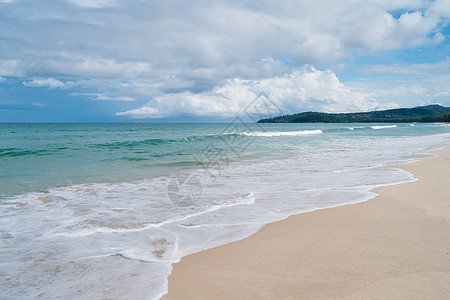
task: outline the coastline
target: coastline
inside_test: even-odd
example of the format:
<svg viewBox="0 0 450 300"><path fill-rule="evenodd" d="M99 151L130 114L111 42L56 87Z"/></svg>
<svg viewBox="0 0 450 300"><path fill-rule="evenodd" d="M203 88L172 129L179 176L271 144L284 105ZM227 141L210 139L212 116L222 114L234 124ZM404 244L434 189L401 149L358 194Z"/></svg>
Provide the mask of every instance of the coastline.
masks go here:
<svg viewBox="0 0 450 300"><path fill-rule="evenodd" d="M413 174L417 181L375 188L376 197L365 202L294 215L284 220L268 224L255 234L245 239L184 257L176 264L169 278L169 293L161 299L245 299L344 298L450 298L450 196L450 146L440 150L430 152L438 156L426 158L406 165L396 166Z"/></svg>

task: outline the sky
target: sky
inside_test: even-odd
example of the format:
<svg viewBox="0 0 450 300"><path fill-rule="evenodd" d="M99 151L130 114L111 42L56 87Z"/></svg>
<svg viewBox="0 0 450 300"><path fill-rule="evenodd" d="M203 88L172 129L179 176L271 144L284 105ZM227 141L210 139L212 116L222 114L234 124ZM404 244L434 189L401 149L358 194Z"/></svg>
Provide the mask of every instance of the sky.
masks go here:
<svg viewBox="0 0 450 300"><path fill-rule="evenodd" d="M225 122L244 114L244 108L262 92L286 114L308 111L337 112L365 111L434 104L450 106L450 0L314 0L241 1L85 0L0 0L0 122Z"/></svg>

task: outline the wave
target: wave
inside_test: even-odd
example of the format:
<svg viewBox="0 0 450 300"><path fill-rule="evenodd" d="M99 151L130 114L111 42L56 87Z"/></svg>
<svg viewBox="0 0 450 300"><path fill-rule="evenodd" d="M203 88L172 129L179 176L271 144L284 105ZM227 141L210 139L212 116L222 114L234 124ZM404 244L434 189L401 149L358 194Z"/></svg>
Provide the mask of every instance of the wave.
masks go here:
<svg viewBox="0 0 450 300"><path fill-rule="evenodd" d="M48 155L50 151L46 150L26 150L15 148L2 148L4 149L0 149L0 157L18 157L34 155L39 156Z"/></svg>
<svg viewBox="0 0 450 300"><path fill-rule="evenodd" d="M299 136L310 135L321 134L324 132L321 130L305 130L301 131L282 131L262 132L245 132L240 134L243 135L248 136L263 137L286 136Z"/></svg>
<svg viewBox="0 0 450 300"><path fill-rule="evenodd" d="M219 139L233 139L246 136L262 137L285 136L298 136L318 134L324 133L322 130L303 130L301 131L266 131L268 132L260 131L251 132L233 133L224 133L193 136L189 136L175 139L155 138L148 139L137 141L126 141L98 144L91 144L90 148L107 148L113 150L123 148L131 149L145 146L158 145L180 144L204 142L213 141Z"/></svg>
<svg viewBox="0 0 450 300"><path fill-rule="evenodd" d="M136 141L125 141L109 143L99 144L93 144L89 147L96 148L106 148L114 150L115 149L119 149L124 147L129 149L144 146L154 145L175 144L195 143L218 139L219 137L220 139L240 136L239 134L229 133L225 133L221 134L214 134L194 136L190 136L179 138L172 139L160 138L154 138Z"/></svg>
<svg viewBox="0 0 450 300"><path fill-rule="evenodd" d="M346 127L327 129L318 129L294 131L250 131L238 133L224 133L203 135L182 137L174 139L155 138L137 141L127 141L102 144L94 144L90 147L96 147L114 149L125 147L129 149L143 146L152 145L176 144L193 143L202 142L219 139L225 139L243 137L247 136L254 137L268 137L291 136L300 136L315 135L325 133L331 133L336 132L362 130L372 129L379 130L377 129L394 128L398 125L384 125L382 126L370 126Z"/></svg>
<svg viewBox="0 0 450 300"><path fill-rule="evenodd" d="M376 130L390 128L395 128L398 126L396 125L387 125L383 126L371 126L371 128Z"/></svg>
<svg viewBox="0 0 450 300"><path fill-rule="evenodd" d="M99 233L115 233L138 232L144 231L153 228L159 228L165 225L176 223L183 221L209 213L222 209L237 206L255 204L255 199L253 193L248 193L247 195L238 197L224 202L225 203L217 204L207 207L202 210L197 211L184 215L180 215L157 223L139 224L125 228L120 226L116 227L112 227L100 224L95 228L90 229L86 228L75 232L55 233L54 236L78 237L91 235ZM177 227L184 228L188 228L199 227L197 226L193 226L178 224ZM129 208L114 208L117 210L134 210ZM132 258L127 256L126 258Z"/></svg>
<svg viewBox="0 0 450 300"><path fill-rule="evenodd" d="M137 141L126 141L109 143L97 144L92 144L91 147L93 148L97 148L97 147L101 148L118 149L125 147L126 148L144 146L149 145L153 145L168 144L177 142L180 140L174 139L163 139L155 138L153 139L149 139Z"/></svg>
<svg viewBox="0 0 450 300"><path fill-rule="evenodd" d="M334 133L345 132L364 129L368 129L371 127L339 127L341 128L337 128L325 129L322 131L325 133Z"/></svg>

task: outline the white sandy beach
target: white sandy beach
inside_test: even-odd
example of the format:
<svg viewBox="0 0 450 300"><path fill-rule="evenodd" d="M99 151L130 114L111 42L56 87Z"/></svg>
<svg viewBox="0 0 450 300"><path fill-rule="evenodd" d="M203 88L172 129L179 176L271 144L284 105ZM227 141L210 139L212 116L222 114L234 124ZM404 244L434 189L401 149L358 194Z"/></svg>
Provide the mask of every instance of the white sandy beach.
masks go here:
<svg viewBox="0 0 450 300"><path fill-rule="evenodd" d="M270 224L249 238L185 257L175 265L169 280L169 292L163 299L337 299L450 299L450 148L433 152L439 155L400 167L414 174L418 181L374 189L379 196L366 202L291 216L285 220Z"/></svg>

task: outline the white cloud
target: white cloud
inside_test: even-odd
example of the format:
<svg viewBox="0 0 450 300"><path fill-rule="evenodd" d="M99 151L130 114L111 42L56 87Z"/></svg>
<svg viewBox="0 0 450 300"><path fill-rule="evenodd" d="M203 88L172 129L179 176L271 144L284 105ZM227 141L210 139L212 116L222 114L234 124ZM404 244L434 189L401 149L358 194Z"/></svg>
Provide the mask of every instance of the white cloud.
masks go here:
<svg viewBox="0 0 450 300"><path fill-rule="evenodd" d="M31 81L27 82L23 82L23 85L33 87L46 87L54 89L55 88L62 88L66 87L66 84L59 80L52 78L48 78L46 79L34 79Z"/></svg>
<svg viewBox="0 0 450 300"><path fill-rule="evenodd" d="M436 44L440 43L444 40L444 36L439 32L434 32L438 28L443 16L424 14L420 11L406 12L396 18L388 12L379 7L372 5L367 5L367 7L363 7L355 13L355 18L352 18L350 22L342 24L346 29L342 31L344 42L348 45L357 49L374 51L413 47L417 47L432 44Z"/></svg>
<svg viewBox="0 0 450 300"><path fill-rule="evenodd" d="M392 88L388 88L383 91L385 93L392 96L396 96L401 95L399 96L414 95L418 95L422 96L427 94L430 91L426 88L421 86L415 85L408 86L404 85L400 85L402 86L396 86Z"/></svg>
<svg viewBox="0 0 450 300"><path fill-rule="evenodd" d="M85 8L96 8L111 7L116 5L117 3L117 1L113 0L69 0L69 2L78 6Z"/></svg>
<svg viewBox="0 0 450 300"><path fill-rule="evenodd" d="M131 110L124 112L119 112L115 114L118 116L131 116L134 118L162 118L167 116L168 115L163 115L158 109L146 106L145 106L138 109Z"/></svg>
<svg viewBox="0 0 450 300"><path fill-rule="evenodd" d="M151 67L148 63L128 61L118 61L113 59L109 59L101 57L93 57L85 55L63 52L51 59L46 58L38 61L28 62L25 60L0 60L0 76L8 76L19 77L28 76L32 74L40 75L35 77L47 76L52 77L69 77L86 78L109 79L128 79L142 77L147 78L151 78Z"/></svg>
<svg viewBox="0 0 450 300"><path fill-rule="evenodd" d="M413 75L425 75L448 74L450 71L450 61L448 58L447 60L441 61L434 63L407 64L399 65L401 64L383 65L374 65L366 68L362 71L368 74L390 74Z"/></svg>
<svg viewBox="0 0 450 300"><path fill-rule="evenodd" d="M116 60L99 57L92 57L84 55L65 52L59 54L57 59L38 62L29 67L25 66L28 72L38 72L52 74L57 74L60 76L71 76L93 78L135 78L150 72L151 68L148 63L125 61L120 62Z"/></svg>
<svg viewBox="0 0 450 300"><path fill-rule="evenodd" d="M130 78L138 77L143 74L150 71L150 66L148 63L136 62L118 62L112 59L98 58L92 58L79 56L75 58L66 59L49 66L55 71L63 72L66 74L72 74L76 76L84 76L105 78L106 77L113 77ZM68 66L64 67L65 63ZM69 56L68 54L63 56Z"/></svg>
<svg viewBox="0 0 450 300"><path fill-rule="evenodd" d="M99 100L118 101L137 101L134 98L126 96L113 96L100 93L72 93L71 96L87 96L92 100Z"/></svg>
<svg viewBox="0 0 450 300"><path fill-rule="evenodd" d="M245 97L257 94L257 88L282 99L285 110L304 109L343 111L352 109L362 110L379 105L373 99L380 100L376 92L362 88L358 92L342 85L332 71L298 71L305 63L321 67L337 66L332 70L355 70L347 65L353 58L373 52L435 45L446 41L443 29L449 22L450 13L448 0L351 0L333 1L329 0L227 1L165 1L69 0L54 1L50 0L21 0L12 5L2 5L0 16L2 24L0 58L0 76L18 77L29 86L45 86L53 88L90 88L90 99L127 101L146 99L153 99L146 108L121 112L127 115L156 116L173 115L177 111L200 115L233 114L242 109L243 100L231 101L232 97ZM367 74L428 74L438 70L448 75L448 69L433 64L411 65L380 65L366 69ZM69 86L61 80L68 78L76 83ZM58 82L38 82L50 78ZM290 89L289 84L305 88ZM443 89L436 88L429 91L439 93ZM320 80L314 81L312 74L319 76ZM378 103L393 102L385 98ZM294 80L282 74L293 74ZM416 81L415 86L426 86Z"/></svg>
<svg viewBox="0 0 450 300"><path fill-rule="evenodd" d="M0 76L11 76L13 77L18 76L22 76L23 74L19 67L20 61L15 59L11 59L9 60L0 60Z"/></svg>
<svg viewBox="0 0 450 300"><path fill-rule="evenodd" d="M449 87L448 82L450 82L450 73L439 72L427 74L417 69L417 73L406 74L402 73L400 76L396 73L390 74L385 74L382 76L361 75L357 80L346 82L357 90L361 90L369 94L379 102L382 103L392 102L393 101L401 106L408 107L416 106L422 103L439 102L446 106L450 106Z"/></svg>
<svg viewBox="0 0 450 300"><path fill-rule="evenodd" d="M328 0L306 1L291 0L267 1L256 4L250 1L217 2L209 4L205 2L188 3L184 1L174 1L162 4L154 1L122 2L101 0L69 0L78 7L111 7L107 10L90 10L81 12L71 5L53 5L53 1L43 0L37 4L26 0L16 10L8 11L8 18L27 25L32 20L32 26L10 26L2 46L10 51L0 54L6 59L20 60L20 67L17 72L29 77L46 76L50 77L65 76L104 78L157 78L174 75L185 81L207 79L210 88L217 85L218 81L231 78L260 78L277 76L286 71L280 61L285 59L292 66L297 67L307 63L317 65L327 65L343 58L353 57L356 52L376 51L419 46L442 42L445 37L440 31L443 23L449 16L444 2L404 1L341 1L337 4ZM397 18L390 13L395 10L406 11ZM259 62L266 57L271 57L274 61Z"/></svg>
<svg viewBox="0 0 450 300"><path fill-rule="evenodd" d="M435 0L435 1L431 3L430 7L427 12L430 16L437 18L443 17L450 18L450 4L448 0Z"/></svg>
<svg viewBox="0 0 450 300"><path fill-rule="evenodd" d="M440 97L444 96L448 97L450 94L450 90L448 91L440 92L433 95L436 97Z"/></svg>
<svg viewBox="0 0 450 300"><path fill-rule="evenodd" d="M0 76L0 82L6 81L6 78Z"/></svg>
<svg viewBox="0 0 450 300"><path fill-rule="evenodd" d="M216 87L209 91L200 93L187 92L167 94L155 97L144 106L140 108L117 113L118 116L131 116L135 118L160 118L184 114L198 116L215 116L230 117L244 114L243 110L259 93L263 92L282 109L283 113L291 113L310 110L333 112L362 111L381 107L369 94L357 92L343 85L332 71L328 70L322 71L309 66L305 66L289 75L258 80L244 80L238 79L230 80L224 85Z"/></svg>

